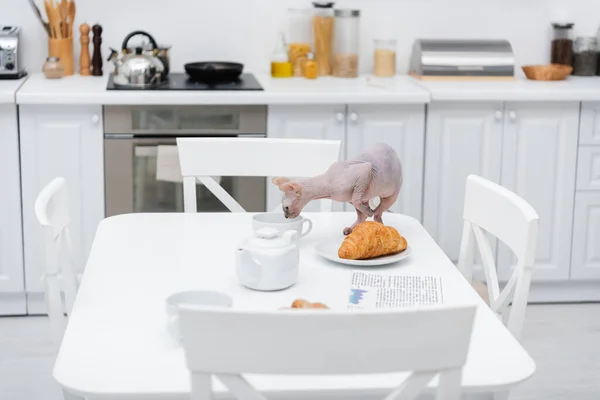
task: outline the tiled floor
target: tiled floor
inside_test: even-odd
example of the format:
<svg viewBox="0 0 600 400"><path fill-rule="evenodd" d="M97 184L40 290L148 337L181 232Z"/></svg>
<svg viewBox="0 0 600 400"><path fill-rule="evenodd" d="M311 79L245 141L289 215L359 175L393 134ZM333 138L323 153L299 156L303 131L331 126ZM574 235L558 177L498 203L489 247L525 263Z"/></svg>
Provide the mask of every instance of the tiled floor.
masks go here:
<svg viewBox="0 0 600 400"><path fill-rule="evenodd" d="M534 377L515 390L511 396L511 400L539 399L548 400L600 400L600 304L583 304L581 305L537 305L529 307L523 342L537 363L538 369ZM62 400L62 393L52 379L53 350L46 318L38 317L26 318L0 318L0 400Z"/></svg>

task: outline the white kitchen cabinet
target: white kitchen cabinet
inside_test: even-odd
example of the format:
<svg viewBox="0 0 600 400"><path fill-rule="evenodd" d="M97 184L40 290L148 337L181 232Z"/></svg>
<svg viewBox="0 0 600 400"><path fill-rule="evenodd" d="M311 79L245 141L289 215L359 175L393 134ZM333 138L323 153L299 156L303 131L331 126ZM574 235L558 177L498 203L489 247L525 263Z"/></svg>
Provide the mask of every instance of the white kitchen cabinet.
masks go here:
<svg viewBox="0 0 600 400"><path fill-rule="evenodd" d="M577 164L577 190L600 190L600 146L580 146L579 148Z"/></svg>
<svg viewBox="0 0 600 400"><path fill-rule="evenodd" d="M346 105L270 105L268 111L267 136L273 138L316 139L345 141ZM271 211L281 203L281 191L271 183L269 178L267 185L267 210ZM305 207L305 211L319 211L319 202L311 202ZM334 209L341 210L343 205L339 203L334 203ZM345 154L344 147L341 148L341 159Z"/></svg>
<svg viewBox="0 0 600 400"><path fill-rule="evenodd" d="M104 218L103 136L102 107L94 105L76 106L42 105L22 105L20 109L20 124L24 243L25 281L29 313L45 313L43 302L43 284L40 278L43 272L43 243L42 232L34 214L34 203L41 189L55 177L62 176L67 180L70 197L71 233L74 249L74 261L77 271L83 271L95 234L98 223Z"/></svg>
<svg viewBox="0 0 600 400"><path fill-rule="evenodd" d="M422 203L425 114L425 106L420 104L412 105L349 105L347 115L347 158L355 157L367 148L378 142L387 143L395 149L402 163L403 169L403 185L398 199L390 211L409 215L421 221ZM347 209L353 209L349 204Z"/></svg>
<svg viewBox="0 0 600 400"><path fill-rule="evenodd" d="M423 225L452 261L457 263L463 226L463 208L466 179L469 174L476 174L495 182L500 182L503 126L503 102L459 102L455 103L445 102L438 102L429 104L425 150L425 165L423 211ZM495 252L495 240L492 245Z"/></svg>
<svg viewBox="0 0 600 400"><path fill-rule="evenodd" d="M576 280L600 279L600 191L594 192L578 192L576 195L573 233L570 278Z"/></svg>
<svg viewBox="0 0 600 400"><path fill-rule="evenodd" d="M584 102L581 106L580 133L579 141L580 145L600 145L600 102Z"/></svg>
<svg viewBox="0 0 600 400"><path fill-rule="evenodd" d="M569 279L571 234L572 230L578 144L579 112L579 102L544 102L536 103L505 103L505 121L501 184L525 199L535 208L540 217L535 266L532 280L564 280ZM514 261L513 257L509 250L503 246L498 250L499 279L507 279Z"/></svg>
<svg viewBox="0 0 600 400"><path fill-rule="evenodd" d="M14 104L1 104L0 109L0 167L0 186L2 193L0 197L0 315L21 315L27 313L23 266L23 253L21 207L21 198L19 164L19 148L17 108Z"/></svg>

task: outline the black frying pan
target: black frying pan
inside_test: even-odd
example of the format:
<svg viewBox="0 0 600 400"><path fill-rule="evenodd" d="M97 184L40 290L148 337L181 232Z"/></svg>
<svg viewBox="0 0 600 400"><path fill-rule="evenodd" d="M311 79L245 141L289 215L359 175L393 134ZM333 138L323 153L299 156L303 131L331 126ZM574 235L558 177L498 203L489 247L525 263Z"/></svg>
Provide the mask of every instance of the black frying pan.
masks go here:
<svg viewBox="0 0 600 400"><path fill-rule="evenodd" d="M192 63L188 63L184 65L185 70L191 80L201 82L211 82L234 81L238 79L243 70L243 64L231 62L196 62Z"/></svg>

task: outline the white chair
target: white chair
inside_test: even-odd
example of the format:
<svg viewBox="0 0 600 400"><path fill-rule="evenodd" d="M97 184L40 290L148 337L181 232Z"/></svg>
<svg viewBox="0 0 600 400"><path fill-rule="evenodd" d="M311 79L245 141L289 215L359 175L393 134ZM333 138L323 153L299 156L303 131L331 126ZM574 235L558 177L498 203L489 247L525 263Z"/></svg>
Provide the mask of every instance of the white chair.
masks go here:
<svg viewBox="0 0 600 400"><path fill-rule="evenodd" d="M501 316L505 324L515 337L519 339L523 325L528 298L535 255L539 218L537 212L523 199L505 188L475 175L470 175L467 179L464 208L464 225L458 267L466 279L471 282L472 278L476 247L478 248L488 290L490 307ZM500 291L494 256L489 242L486 236L486 231L503 242L513 251L518 261L505 287Z"/></svg>
<svg viewBox="0 0 600 400"><path fill-rule="evenodd" d="M265 400L266 398L247 382L240 374L311 375L330 375L384 373L411 371L410 376L385 399L404 400L413 399L435 376L439 375L437 400L459 400L462 368L466 360L475 314L475 306L430 308L368 312L317 310L278 310L259 312L217 308L197 308L185 306L180 309L180 325L187 365L191 373L191 400L212 399L211 377L215 376L225 385L234 397L240 400Z"/></svg>
<svg viewBox="0 0 600 400"><path fill-rule="evenodd" d="M339 160L341 141L321 140L254 138L177 138L181 173L184 182L184 212L197 212L196 197L196 180L200 181L209 190L232 212L245 212L244 208L215 181L211 176L252 176L263 177L274 176L309 177L324 173L332 163ZM332 211L332 200L321 200L321 211Z"/></svg>
<svg viewBox="0 0 600 400"><path fill-rule="evenodd" d="M44 238L44 249L45 253L43 278L45 285L45 295L48 314L55 343L59 346L66 326L65 309L68 316L71 312L75 299L78 287L78 281L73 264L72 245L69 227L70 219L69 215L68 192L65 179L58 177L49 183L40 193L35 203L35 214L43 230ZM64 305L62 298L64 292Z"/></svg>

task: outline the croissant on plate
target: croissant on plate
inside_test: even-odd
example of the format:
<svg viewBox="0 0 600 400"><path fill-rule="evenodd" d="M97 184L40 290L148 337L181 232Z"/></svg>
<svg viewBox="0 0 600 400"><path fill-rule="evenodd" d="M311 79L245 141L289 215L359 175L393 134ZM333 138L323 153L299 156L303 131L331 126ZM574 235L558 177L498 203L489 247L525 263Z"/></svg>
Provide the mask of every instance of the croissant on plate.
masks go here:
<svg viewBox="0 0 600 400"><path fill-rule="evenodd" d="M358 260L367 259L397 253L403 251L407 248L407 242L405 238L401 236L395 228L372 221L365 221L355 227L351 233L344 239L338 251L338 256L343 259Z"/></svg>

